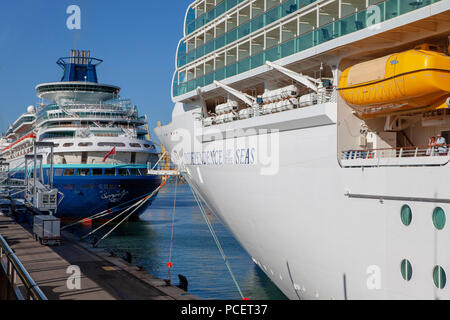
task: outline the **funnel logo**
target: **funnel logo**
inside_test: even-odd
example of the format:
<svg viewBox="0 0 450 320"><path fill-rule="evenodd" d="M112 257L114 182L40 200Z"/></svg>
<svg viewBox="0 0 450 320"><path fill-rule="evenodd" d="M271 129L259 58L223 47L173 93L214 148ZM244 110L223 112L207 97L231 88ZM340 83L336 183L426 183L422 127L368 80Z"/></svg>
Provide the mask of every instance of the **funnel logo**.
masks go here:
<svg viewBox="0 0 450 320"><path fill-rule="evenodd" d="M70 15L67 19L66 24L66 25L69 30L73 30L75 29L80 30L81 28L81 10L79 6L75 5L71 5L67 8L66 13Z"/></svg>

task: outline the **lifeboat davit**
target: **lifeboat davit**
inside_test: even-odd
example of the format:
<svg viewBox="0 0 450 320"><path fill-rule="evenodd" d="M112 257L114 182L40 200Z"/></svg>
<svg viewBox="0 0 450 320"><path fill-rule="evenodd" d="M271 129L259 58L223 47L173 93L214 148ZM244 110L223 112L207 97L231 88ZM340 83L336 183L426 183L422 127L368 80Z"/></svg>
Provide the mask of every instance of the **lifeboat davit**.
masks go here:
<svg viewBox="0 0 450 320"><path fill-rule="evenodd" d="M342 98L363 117L375 117L405 110L420 109L428 110L450 108L450 57L442 52L437 45L423 44L411 50L387 56L355 65L345 70L340 77L338 89Z"/></svg>

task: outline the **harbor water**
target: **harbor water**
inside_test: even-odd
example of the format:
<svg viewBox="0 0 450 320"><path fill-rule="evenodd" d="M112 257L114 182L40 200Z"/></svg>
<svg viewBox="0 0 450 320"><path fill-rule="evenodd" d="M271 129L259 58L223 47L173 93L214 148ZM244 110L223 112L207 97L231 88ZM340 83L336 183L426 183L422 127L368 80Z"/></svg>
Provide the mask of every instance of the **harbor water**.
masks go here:
<svg viewBox="0 0 450 320"><path fill-rule="evenodd" d="M173 228L174 232L173 236L171 281L174 285L178 284L178 274L185 276L189 283L189 292L203 299L242 299L230 275L223 259L196 203L189 186L185 184L178 184L176 191L176 202ZM168 267L172 229L175 188L173 183L162 189L154 202L141 217L139 221L131 221L123 224L98 246L114 253L118 256L125 257L127 252L131 253L133 265L140 265L151 274L157 277L166 279L168 275ZM245 297L254 300L281 300L286 298L282 293L253 262L249 256L227 230L216 216L211 213L208 217L213 225L224 251L228 258L233 271ZM84 225L75 231L80 234L87 233L98 225ZM96 235L98 239L113 226L106 226L102 232ZM94 241L92 236L85 241Z"/></svg>

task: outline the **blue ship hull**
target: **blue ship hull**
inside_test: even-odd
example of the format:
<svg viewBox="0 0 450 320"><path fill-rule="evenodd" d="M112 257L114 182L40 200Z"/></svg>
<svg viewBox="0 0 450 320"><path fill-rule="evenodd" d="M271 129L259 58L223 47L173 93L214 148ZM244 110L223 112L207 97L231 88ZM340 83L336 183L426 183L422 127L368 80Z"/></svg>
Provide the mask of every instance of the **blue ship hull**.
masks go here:
<svg viewBox="0 0 450 320"><path fill-rule="evenodd" d="M125 209L144 197L149 195L161 185L161 177L157 176L122 176L92 175L92 169L106 169L116 168L133 170L135 169L146 170L141 166L120 166L116 167L112 166L93 166L81 165L77 166L71 165L66 166L62 165L55 166L54 187L64 194L58 208L56 215L57 217L70 220L76 220L89 217L103 211L121 206ZM156 194L137 210L130 218L137 218L149 207L156 196ZM76 175L70 176L64 176L64 170L78 170L80 169L89 170L89 174L85 176ZM45 182L48 182L48 177L49 167L44 165L44 176ZM111 219L121 211L102 217L102 219ZM23 172L17 172L15 176L19 178L23 178ZM132 209L123 216L131 213Z"/></svg>
<svg viewBox="0 0 450 320"><path fill-rule="evenodd" d="M143 197L153 192L161 183L160 179L153 177L130 177L114 178L110 177L100 178L88 177L67 179L59 178L55 178L54 186L65 195L59 206L56 216L69 219L76 219L88 217L98 213L118 206L127 204L131 205ZM154 197L146 202L140 209L133 214L132 218L135 218L142 214L151 204L154 199ZM103 218L109 219L114 217L113 214Z"/></svg>

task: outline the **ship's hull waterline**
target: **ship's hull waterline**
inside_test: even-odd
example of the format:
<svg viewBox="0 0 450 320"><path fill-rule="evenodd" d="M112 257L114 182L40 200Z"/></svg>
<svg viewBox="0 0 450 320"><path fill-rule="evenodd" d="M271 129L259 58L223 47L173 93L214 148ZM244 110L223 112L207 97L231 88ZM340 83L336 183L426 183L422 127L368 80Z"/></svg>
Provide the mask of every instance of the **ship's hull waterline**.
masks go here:
<svg viewBox="0 0 450 320"><path fill-rule="evenodd" d="M423 299L450 298L448 290L438 290L433 281L433 270L437 264L450 265L450 256L445 252L450 239L450 232L446 229L439 231L433 226L432 211L438 206L450 212L450 204L438 199L450 199L450 193L446 181L450 172L441 166L349 168L341 168L337 155L337 127L335 123L323 126L288 130L274 134L279 147L277 158L279 162L278 170L272 174L261 174L266 166L257 163L251 164L204 164L186 165L186 178L198 191L260 267L290 299ZM168 150L180 154L191 147L168 133L174 128L192 128L192 124L180 121L156 130ZM224 150L224 145L235 146L231 149L249 148L250 137L242 137L229 140L219 140L201 145L203 150ZM413 279L407 283L402 277L401 265L405 258L413 264ZM400 212L405 204L412 208L413 216L411 225L407 227L402 223ZM367 198L351 198L348 194L367 195ZM258 155L258 144L251 146ZM387 195L395 196L393 200L382 198ZM450 160L445 156L445 164ZM190 117L182 117L187 121Z"/></svg>
<svg viewBox="0 0 450 320"><path fill-rule="evenodd" d="M110 220L120 214L129 207L145 197L152 194L161 184L161 178L157 176L68 176L58 175L54 177L54 187L57 188L61 195L61 201L55 215L65 220L75 220L88 218L110 209L113 209L110 214L101 216L97 221ZM147 208L151 205L157 194L156 193L129 217L132 219L137 218L144 213ZM49 184L48 175L49 165L44 166L44 181ZM24 171L19 171L12 176L18 179L24 179ZM61 173L65 170L64 166L59 165L53 171ZM70 166L67 170L73 170L74 166ZM24 195L19 193L16 197L19 198ZM139 166L130 166L134 170ZM89 170L88 165L84 169ZM126 168L126 166L120 166L120 168ZM101 168L96 165L95 169ZM141 170L147 170L143 168Z"/></svg>

